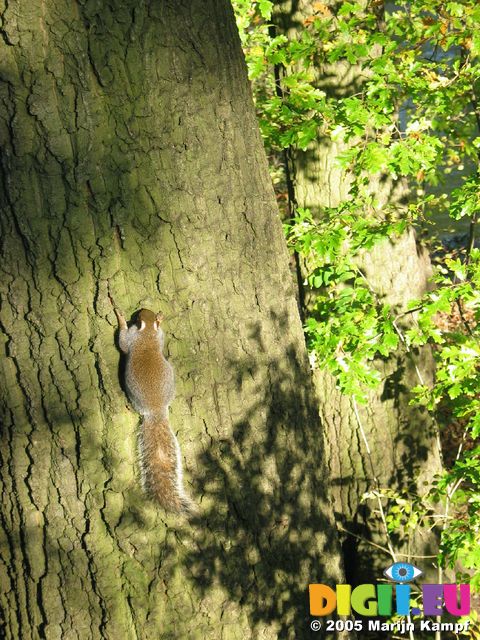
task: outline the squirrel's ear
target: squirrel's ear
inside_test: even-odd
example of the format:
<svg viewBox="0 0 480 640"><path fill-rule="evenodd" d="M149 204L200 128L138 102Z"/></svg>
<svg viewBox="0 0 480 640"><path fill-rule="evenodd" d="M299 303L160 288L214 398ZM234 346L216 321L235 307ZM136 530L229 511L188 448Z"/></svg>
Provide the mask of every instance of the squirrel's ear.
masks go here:
<svg viewBox="0 0 480 640"><path fill-rule="evenodd" d="M160 312L156 314L156 319L158 323L162 322L164 318L164 315Z"/></svg>

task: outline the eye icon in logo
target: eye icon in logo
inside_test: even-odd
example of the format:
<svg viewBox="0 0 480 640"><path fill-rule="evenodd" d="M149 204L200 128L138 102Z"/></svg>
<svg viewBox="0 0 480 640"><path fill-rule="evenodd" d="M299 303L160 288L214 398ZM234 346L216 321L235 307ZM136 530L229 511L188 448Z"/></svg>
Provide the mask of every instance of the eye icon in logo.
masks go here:
<svg viewBox="0 0 480 640"><path fill-rule="evenodd" d="M408 563L402 562L396 562L391 565L386 569L384 571L384 575L389 579L399 583L406 583L410 582L419 576L422 575L422 571L413 565Z"/></svg>

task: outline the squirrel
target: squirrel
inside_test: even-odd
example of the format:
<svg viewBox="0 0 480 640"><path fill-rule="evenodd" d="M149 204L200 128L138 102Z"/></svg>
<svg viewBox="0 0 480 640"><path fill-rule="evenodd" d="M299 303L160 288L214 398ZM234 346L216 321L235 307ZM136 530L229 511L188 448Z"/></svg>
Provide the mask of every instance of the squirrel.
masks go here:
<svg viewBox="0 0 480 640"><path fill-rule="evenodd" d="M164 332L160 326L163 316L146 309L141 309L136 316L136 323L129 327L123 315L115 308L119 326L119 348L126 356L125 382L128 396L136 411L143 416L140 439L140 444L144 485L147 490L158 502L166 510L189 515L195 512L195 505L183 490L183 476L180 447L168 421L168 408L174 396L175 389L173 368L163 354L164 340Z"/></svg>

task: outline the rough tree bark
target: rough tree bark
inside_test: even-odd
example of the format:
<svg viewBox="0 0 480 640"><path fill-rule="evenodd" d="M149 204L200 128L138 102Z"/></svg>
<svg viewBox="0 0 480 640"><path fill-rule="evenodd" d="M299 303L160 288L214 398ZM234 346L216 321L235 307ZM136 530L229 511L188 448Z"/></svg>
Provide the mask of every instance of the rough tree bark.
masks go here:
<svg viewBox="0 0 480 640"><path fill-rule="evenodd" d="M375 476L381 487L399 491L425 492L435 474L441 471L441 456L436 428L426 410L409 404L411 398L410 389L422 381L431 382L434 366L430 351L426 349L413 354L401 349L393 356L376 362L382 381L378 390L369 393L367 405L358 407L358 414L372 453L368 455L360 430L353 401L336 390L335 379L325 371L317 371L315 380L320 399L320 411L327 443L327 458L330 470L337 520L347 533L343 545L346 578L354 583L363 582L380 574L390 559L369 543L387 546L384 527L378 516L378 506L375 501L365 503L362 499L363 493L376 489ZM395 313L402 315L411 299L419 298L427 290L431 269L428 253L417 244L414 231L410 230L396 241L385 240L360 258L362 269L378 298L390 305ZM322 137L306 151L294 151L290 171L294 179L294 196L297 205L318 213L324 207L335 207L348 197L349 181L335 160L346 145ZM365 70L340 62L324 66L318 70L316 85L331 97L340 98L360 92ZM286 0L276 4L275 20L279 29L293 37L303 28L304 21L317 7L307 0L294 1ZM437 539L434 534L419 531L409 542L403 535L393 535L394 547L398 553L428 555L436 553ZM407 185L383 179L371 181L371 186L380 202L403 206L408 193ZM322 3L322 11L335 11L335 0ZM423 571L433 571L432 560L422 559ZM399 321L399 326L404 330L412 320L410 316Z"/></svg>
<svg viewBox="0 0 480 640"><path fill-rule="evenodd" d="M327 499L319 423L283 237L257 126L232 11L226 0L163 1L13 0L0 3L1 271L1 334L5 352L1 367L1 447L0 594L2 635L10 639L261 638L309 636L307 583L339 580L337 544ZM119 381L114 316L109 294L128 315L143 306L164 311L168 357L176 369L177 391L170 418L183 452L188 489L200 506L200 516L190 524L163 513L141 493L136 452L138 416L128 408Z"/></svg>

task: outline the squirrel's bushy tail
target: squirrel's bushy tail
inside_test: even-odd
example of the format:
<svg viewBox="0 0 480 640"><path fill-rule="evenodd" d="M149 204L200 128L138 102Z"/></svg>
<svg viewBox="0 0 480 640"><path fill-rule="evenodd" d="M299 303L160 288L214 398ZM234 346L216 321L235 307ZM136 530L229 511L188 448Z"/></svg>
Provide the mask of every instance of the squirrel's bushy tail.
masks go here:
<svg viewBox="0 0 480 640"><path fill-rule="evenodd" d="M145 487L151 496L155 498L161 506L167 510L192 516L196 510L194 503L186 494L183 488L183 476L181 454L178 442L170 426L167 418L153 415L143 417L141 438L140 442L143 472Z"/></svg>

